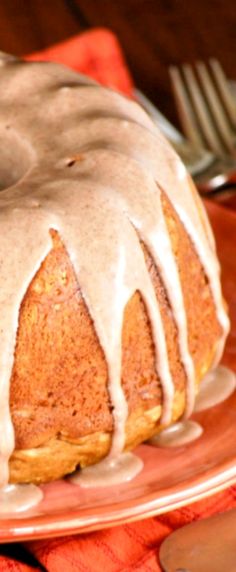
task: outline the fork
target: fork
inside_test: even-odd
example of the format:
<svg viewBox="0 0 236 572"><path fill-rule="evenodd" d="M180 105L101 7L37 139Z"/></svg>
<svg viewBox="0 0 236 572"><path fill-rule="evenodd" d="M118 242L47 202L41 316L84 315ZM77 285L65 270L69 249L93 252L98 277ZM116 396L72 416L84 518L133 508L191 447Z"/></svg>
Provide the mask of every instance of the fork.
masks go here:
<svg viewBox="0 0 236 572"><path fill-rule="evenodd" d="M222 177L222 184L236 184L236 105L227 80L218 60L210 59L208 65L202 62L197 62L194 68L185 63L180 69L175 66L171 66L170 75L173 91L182 128L187 138L196 149L201 150L206 149L210 150L214 158L211 168L211 172L205 177L204 173L195 179L202 192L214 190L214 185L219 186L220 182L217 176ZM209 188L207 180L210 174L213 179L213 187Z"/></svg>
<svg viewBox="0 0 236 572"><path fill-rule="evenodd" d="M174 531L165 539L161 546L160 553L160 560L162 568L165 572L221 572L226 569L229 572L235 572L236 566L236 535L235 531L236 521L236 509L231 509L226 512L219 514L185 525L181 528Z"/></svg>

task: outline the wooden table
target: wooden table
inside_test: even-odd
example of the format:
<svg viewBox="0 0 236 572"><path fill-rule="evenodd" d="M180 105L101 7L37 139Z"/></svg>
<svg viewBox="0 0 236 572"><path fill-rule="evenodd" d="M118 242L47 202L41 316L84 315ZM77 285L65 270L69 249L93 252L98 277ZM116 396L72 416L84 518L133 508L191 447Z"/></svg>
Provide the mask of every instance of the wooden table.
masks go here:
<svg viewBox="0 0 236 572"><path fill-rule="evenodd" d="M111 28L118 36L137 85L173 120L175 114L168 76L168 66L172 63L189 62L215 55L221 62L230 78L236 77L236 13L235 0L33 0L2 0L0 4L0 27L1 49L15 54L25 54L62 40L92 26L105 26Z"/></svg>

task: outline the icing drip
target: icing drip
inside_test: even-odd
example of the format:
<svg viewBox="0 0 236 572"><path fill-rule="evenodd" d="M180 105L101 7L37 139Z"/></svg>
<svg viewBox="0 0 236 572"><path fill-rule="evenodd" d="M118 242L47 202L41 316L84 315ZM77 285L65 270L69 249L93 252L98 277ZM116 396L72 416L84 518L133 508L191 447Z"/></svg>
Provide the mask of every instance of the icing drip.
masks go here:
<svg viewBox="0 0 236 572"><path fill-rule="evenodd" d="M30 283L51 248L50 229L58 230L70 257L107 362L109 381L108 387L114 421L114 428L110 453L102 468L115 473L119 463L127 462L136 475L137 463L130 454L120 458L125 442L125 428L128 412L127 404L121 383L121 343L124 308L134 292L139 291L145 304L152 329L156 360L156 367L163 391L162 423L167 424L171 421L174 388L170 370L164 329L153 285L147 269L140 241L146 245L158 269L164 285L178 330L181 359L185 369L187 394L186 415L192 412L195 394L193 361L189 351L186 317L179 274L162 210L161 193L162 188L174 207L193 242L210 284L219 321L222 326L222 340L215 360L220 357L228 327L228 321L222 303L218 265L216 261L212 237L203 208L195 205L198 201L182 163L146 114L138 105L107 89L96 86L93 81L54 64L28 64L3 58L0 77L4 87L1 91L0 136L10 131L23 145L17 161L25 160L26 147L30 158L28 172L24 174L18 169L22 179L7 183L9 187L0 192L1 259L0 290L1 317L0 340L1 351L0 376L0 453L1 457L0 484L6 485L8 478L8 460L14 448L14 436L9 407L9 391L20 305ZM99 261L98 254L97 237L99 237Z"/></svg>
<svg viewBox="0 0 236 572"><path fill-rule="evenodd" d="M41 501L43 497L43 494L40 488L32 484L28 485L8 485L0 489L0 513L1 517L5 514L7 517L10 513L21 512L31 509Z"/></svg>
<svg viewBox="0 0 236 572"><path fill-rule="evenodd" d="M200 389L195 401L194 411L198 412L214 406L220 403L226 399L235 391L236 385L236 377L233 371L223 366L218 366L217 368L209 372L204 378L201 383ZM159 447L175 447L183 445L195 440L202 434L203 430L199 423L192 420L184 420L186 421L178 422L160 432L148 441L149 444Z"/></svg>
<svg viewBox="0 0 236 572"><path fill-rule="evenodd" d="M125 483L133 479L143 468L143 461L135 455L131 453L123 453L116 456L116 458L111 459L108 457L99 463L85 468L81 471L76 472L70 479L72 483L79 485L85 488L94 487L101 487L112 486L116 484L120 484Z"/></svg>
<svg viewBox="0 0 236 572"><path fill-rule="evenodd" d="M236 378L235 373L231 370L223 366L218 366L217 368L211 371L206 375L202 381L200 386L200 390L196 398L194 409L195 412L201 411L211 407L215 406L228 398L234 391L236 387Z"/></svg>
<svg viewBox="0 0 236 572"><path fill-rule="evenodd" d="M184 421L175 423L152 438L147 442L153 446L160 447L177 447L185 445L199 438L202 434L203 430L200 424L194 421L190 420L186 420Z"/></svg>

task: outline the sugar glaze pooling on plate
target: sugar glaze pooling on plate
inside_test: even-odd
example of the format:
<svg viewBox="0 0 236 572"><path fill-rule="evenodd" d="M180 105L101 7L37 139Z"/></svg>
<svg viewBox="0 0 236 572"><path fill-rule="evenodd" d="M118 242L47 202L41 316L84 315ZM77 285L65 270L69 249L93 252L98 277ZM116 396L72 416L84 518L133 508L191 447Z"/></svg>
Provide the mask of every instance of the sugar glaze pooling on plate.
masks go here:
<svg viewBox="0 0 236 572"><path fill-rule="evenodd" d="M226 367L219 365L216 370L212 370L208 372L202 381L200 386L200 390L197 396L195 401L194 412L198 412L209 408L217 405L226 399L232 394L236 387L236 376L234 372Z"/></svg>
<svg viewBox="0 0 236 572"><path fill-rule="evenodd" d="M236 376L234 372L223 366L220 366L208 372L202 381L200 387L195 403L194 412L202 411L215 406L225 400L235 391L236 385ZM191 442L198 438L202 435L203 430L200 424L192 420L184 420L176 423L165 429L148 441L152 445L158 447L178 447Z"/></svg>
<svg viewBox="0 0 236 572"><path fill-rule="evenodd" d="M43 498L43 493L41 489L34 484L24 485L17 485L9 484L4 487L0 488L0 516L4 515L8 516L12 513L16 513L26 511L30 509L36 505L40 503Z"/></svg>
<svg viewBox="0 0 236 572"><path fill-rule="evenodd" d="M164 329L156 296L143 256L140 240L146 245L158 269L167 293L177 327L181 358L186 374L186 417L193 411L195 394L193 361L189 351L187 325L180 279L162 208L161 193L163 189L192 240L209 282L215 304L218 320L222 328L222 337L217 350L216 363L220 360L229 325L223 303L213 237L203 208L179 158L141 107L117 94L99 86L90 80L56 64L28 63L3 55L1 60L0 78L5 84L1 93L0 136L4 138L0 169L2 173L3 188L0 194L1 256L0 295L1 310L0 327L1 361L0 366L0 392L2 396L0 414L0 482L3 487L8 483L9 459L14 449L14 434L9 405L9 394L20 305L32 279L51 248L50 228L58 231L70 257L107 362L109 378L108 389L113 410L114 428L110 453L104 463L115 470L125 444L125 425L128 413L127 403L121 384L121 339L124 308L134 292L139 291L145 304L152 329L157 371L162 385L163 397L162 424L169 424L171 417L174 389L168 358ZM131 463L129 455L129 475L137 474L137 461ZM93 238L99 236L100 256ZM105 274L107 287L99 278ZM15 180L8 176L11 172L16 174ZM58 112L60 119L60 130L58 130ZM82 109L83 121L79 121ZM7 258L5 252L12 252Z"/></svg>
<svg viewBox="0 0 236 572"><path fill-rule="evenodd" d="M185 445L193 441L201 436L203 432L203 429L200 424L194 421L187 419L189 420L180 421L175 423L169 427L165 429L155 436L148 441L148 443L156 447L177 447Z"/></svg>

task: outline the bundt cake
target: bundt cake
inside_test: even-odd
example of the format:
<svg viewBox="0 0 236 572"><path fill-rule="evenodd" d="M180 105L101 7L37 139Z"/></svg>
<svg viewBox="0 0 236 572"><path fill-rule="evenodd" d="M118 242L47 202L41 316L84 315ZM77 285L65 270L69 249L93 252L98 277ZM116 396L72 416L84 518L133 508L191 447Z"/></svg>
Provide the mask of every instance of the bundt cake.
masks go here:
<svg viewBox="0 0 236 572"><path fill-rule="evenodd" d="M222 298L214 241L204 209L181 161L145 112L138 104L59 65L48 63L27 63L2 53L0 65L1 93L0 97L1 181L0 204L1 237L0 248L0 337L1 349L0 372L0 483L41 483L62 477L81 467L96 463L108 455L112 458L148 439L163 427L180 418L191 414L198 385L206 372L220 359L229 325Z"/></svg>

